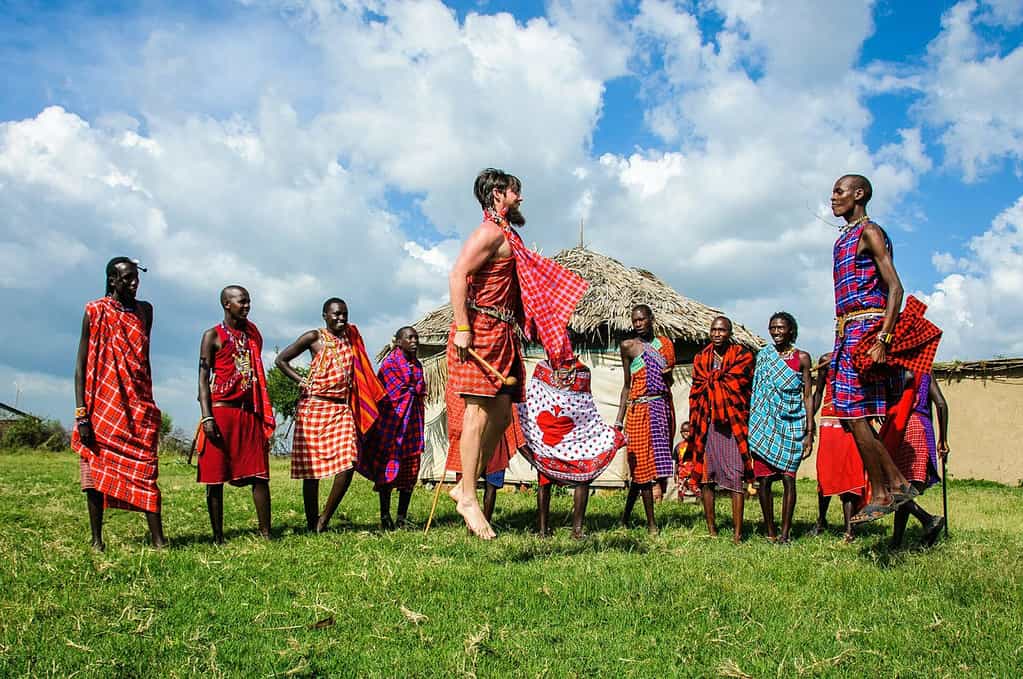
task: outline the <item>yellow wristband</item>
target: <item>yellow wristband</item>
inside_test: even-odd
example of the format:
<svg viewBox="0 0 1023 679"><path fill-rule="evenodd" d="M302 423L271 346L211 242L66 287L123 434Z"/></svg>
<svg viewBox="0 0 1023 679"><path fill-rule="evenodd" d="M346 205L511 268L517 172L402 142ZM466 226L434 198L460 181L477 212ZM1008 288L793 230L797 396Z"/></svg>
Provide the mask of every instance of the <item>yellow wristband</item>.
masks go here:
<svg viewBox="0 0 1023 679"><path fill-rule="evenodd" d="M76 407L74 414L76 419L84 418L88 417L88 413L86 407Z"/></svg>
<svg viewBox="0 0 1023 679"><path fill-rule="evenodd" d="M456 331L460 332L471 331L471 327L468 325L459 325L457 326L456 327Z"/></svg>

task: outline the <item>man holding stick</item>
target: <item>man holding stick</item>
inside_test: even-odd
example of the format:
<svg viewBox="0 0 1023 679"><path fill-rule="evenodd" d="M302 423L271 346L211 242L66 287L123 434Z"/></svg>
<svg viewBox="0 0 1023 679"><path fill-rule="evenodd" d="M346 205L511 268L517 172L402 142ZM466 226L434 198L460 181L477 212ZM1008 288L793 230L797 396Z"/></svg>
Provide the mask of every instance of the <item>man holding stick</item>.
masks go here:
<svg viewBox="0 0 1023 679"><path fill-rule="evenodd" d="M476 481L511 422L511 403L523 401L525 373L517 332L541 341L554 368L574 360L566 330L567 322L587 286L583 279L527 249L513 228L526 224L519 208L522 201L520 180L498 169L488 168L477 175L473 191L484 212L483 221L467 239L448 279L454 318L447 345L448 393L463 399L465 406L461 423L449 421L451 444L449 455L458 450L463 477L450 494L471 533L487 541L496 535L484 515L476 495Z"/></svg>

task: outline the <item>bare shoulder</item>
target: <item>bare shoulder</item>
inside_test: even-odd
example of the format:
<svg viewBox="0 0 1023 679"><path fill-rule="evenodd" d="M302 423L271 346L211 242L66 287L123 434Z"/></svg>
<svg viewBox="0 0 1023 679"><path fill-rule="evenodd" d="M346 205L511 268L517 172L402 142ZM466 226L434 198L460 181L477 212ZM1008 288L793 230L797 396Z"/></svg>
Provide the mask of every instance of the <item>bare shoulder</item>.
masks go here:
<svg viewBox="0 0 1023 679"><path fill-rule="evenodd" d="M495 247L501 243L505 238L503 229L494 222L489 220L485 220L478 226L473 235L477 237L481 242Z"/></svg>

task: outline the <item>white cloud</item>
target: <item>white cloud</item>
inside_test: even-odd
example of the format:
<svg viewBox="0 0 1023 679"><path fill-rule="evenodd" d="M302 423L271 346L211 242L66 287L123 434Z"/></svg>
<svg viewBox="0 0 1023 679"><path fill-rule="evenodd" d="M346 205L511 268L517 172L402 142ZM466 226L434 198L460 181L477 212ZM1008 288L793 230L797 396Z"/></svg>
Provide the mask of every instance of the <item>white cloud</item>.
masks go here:
<svg viewBox="0 0 1023 679"><path fill-rule="evenodd" d="M928 316L943 329L944 333L939 355L943 357L967 359L998 354L1019 356L1023 349L1023 308L1019 303L1019 294L1023 287L1023 196L1016 203L999 214L993 221L990 229L970 240L962 258L956 259L947 253L935 254L935 265L946 271L955 271L937 283L929 294L918 293L929 306Z"/></svg>
<svg viewBox="0 0 1023 679"><path fill-rule="evenodd" d="M976 30L976 24L991 21L1018 23L1023 13L1020 3L979 3L969 0L956 4L941 17L942 33L927 47L931 66L924 85L925 96L918 108L924 119L941 130L941 141L945 148L947 164L959 167L967 181L973 181L995 169L1001 160L1008 159L1018 163L1023 159L1023 110L1019 105L1018 83L1023 82L1023 46L1014 45L1012 49L1002 50L997 43L985 41Z"/></svg>

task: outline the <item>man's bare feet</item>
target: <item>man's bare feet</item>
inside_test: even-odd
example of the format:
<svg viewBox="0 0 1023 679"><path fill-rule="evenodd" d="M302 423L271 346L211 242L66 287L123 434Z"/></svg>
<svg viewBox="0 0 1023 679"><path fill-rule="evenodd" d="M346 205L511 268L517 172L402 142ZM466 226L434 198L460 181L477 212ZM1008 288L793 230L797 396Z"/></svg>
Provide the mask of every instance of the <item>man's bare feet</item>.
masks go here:
<svg viewBox="0 0 1023 679"><path fill-rule="evenodd" d="M581 541L588 539L588 535L580 528L573 528L571 535L572 539Z"/></svg>
<svg viewBox="0 0 1023 679"><path fill-rule="evenodd" d="M94 541L91 543L91 547L94 551L102 553L105 552L105 543L101 541Z"/></svg>
<svg viewBox="0 0 1023 679"><path fill-rule="evenodd" d="M736 534L738 535L733 535L732 543L736 545L741 544L742 540L742 538L741 534Z"/></svg>
<svg viewBox="0 0 1023 679"><path fill-rule="evenodd" d="M647 528L649 536L654 537L658 536L660 531L659 530L656 526L648 526Z"/></svg>
<svg viewBox="0 0 1023 679"><path fill-rule="evenodd" d="M456 510L463 518L470 533L484 540L492 540L496 535L483 513L475 494L467 497L463 497L460 485L456 485L448 494L456 502Z"/></svg>
<svg viewBox="0 0 1023 679"><path fill-rule="evenodd" d="M855 535L850 532L846 532L843 536L843 543L847 544L851 543L855 541Z"/></svg>

